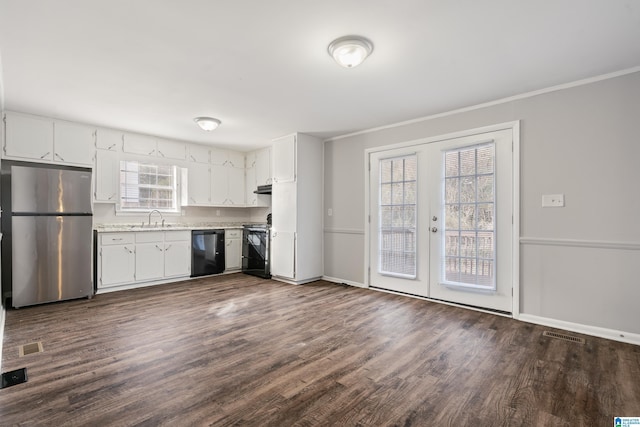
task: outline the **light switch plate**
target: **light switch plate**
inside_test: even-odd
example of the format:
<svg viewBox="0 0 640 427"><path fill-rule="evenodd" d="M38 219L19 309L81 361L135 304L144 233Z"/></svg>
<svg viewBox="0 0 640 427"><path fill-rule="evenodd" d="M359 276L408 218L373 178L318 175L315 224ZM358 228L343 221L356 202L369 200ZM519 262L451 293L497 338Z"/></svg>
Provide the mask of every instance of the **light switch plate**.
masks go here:
<svg viewBox="0 0 640 427"><path fill-rule="evenodd" d="M564 207L564 194L554 194L550 195L543 195L542 198L542 207Z"/></svg>

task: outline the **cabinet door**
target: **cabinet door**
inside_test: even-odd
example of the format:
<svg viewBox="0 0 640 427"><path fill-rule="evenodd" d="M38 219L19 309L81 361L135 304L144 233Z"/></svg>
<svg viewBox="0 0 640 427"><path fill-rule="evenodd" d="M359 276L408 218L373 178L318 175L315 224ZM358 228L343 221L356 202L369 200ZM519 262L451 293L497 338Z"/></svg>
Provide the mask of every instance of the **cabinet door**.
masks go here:
<svg viewBox="0 0 640 427"><path fill-rule="evenodd" d="M257 206L257 196L254 192L257 188L255 176L256 176L254 167L246 168L245 175L245 200L246 206Z"/></svg>
<svg viewBox="0 0 640 427"><path fill-rule="evenodd" d="M274 183L272 189L272 204L273 228L279 231L290 231L292 232L297 230L297 186L295 182L289 182L287 183Z"/></svg>
<svg viewBox="0 0 640 427"><path fill-rule="evenodd" d="M245 154L245 168L247 169L255 167L257 152L258 151L254 151Z"/></svg>
<svg viewBox="0 0 640 427"><path fill-rule="evenodd" d="M130 134L124 134L123 139L123 151L127 153L143 155L147 156L156 154L157 145L156 143L156 139L146 136Z"/></svg>
<svg viewBox="0 0 640 427"><path fill-rule="evenodd" d="M16 157L37 160L53 160L53 121L45 118L6 113L5 118L5 136L4 155L10 157Z"/></svg>
<svg viewBox="0 0 640 427"><path fill-rule="evenodd" d="M191 162L203 163L210 164L210 151L209 147L198 145L191 144L188 148L189 154L187 159Z"/></svg>
<svg viewBox="0 0 640 427"><path fill-rule="evenodd" d="M289 182L295 180L295 150L296 146L295 141L295 136L294 135L274 141L272 148L272 162L273 168L272 170L274 182Z"/></svg>
<svg viewBox="0 0 640 427"><path fill-rule="evenodd" d="M271 164L271 148L267 148L260 150L256 153L255 166L256 185L267 185L272 183Z"/></svg>
<svg viewBox="0 0 640 427"><path fill-rule="evenodd" d="M186 160L186 144L175 141L165 140L157 140L157 152L158 156L165 158L182 160Z"/></svg>
<svg viewBox="0 0 640 427"><path fill-rule="evenodd" d="M229 184L228 179L228 172L226 167L221 165L211 165L211 203L214 205L223 205L227 201Z"/></svg>
<svg viewBox="0 0 640 427"><path fill-rule="evenodd" d="M86 166L92 166L95 150L95 128L56 121L54 124L54 160L66 163L76 164Z"/></svg>
<svg viewBox="0 0 640 427"><path fill-rule="evenodd" d="M98 129L96 132L96 148L102 150L119 151L123 143L123 132L106 129Z"/></svg>
<svg viewBox="0 0 640 427"><path fill-rule="evenodd" d="M227 166L231 166L235 168L245 169L245 158L244 153L235 151L228 151L227 154L228 161L227 162Z"/></svg>
<svg viewBox="0 0 640 427"><path fill-rule="evenodd" d="M208 164L196 163L190 163L188 168L187 179L187 205L211 205L211 178L210 167Z"/></svg>
<svg viewBox="0 0 640 427"><path fill-rule="evenodd" d="M292 279L295 279L295 232L279 231L274 228L272 229L271 248L271 275Z"/></svg>
<svg viewBox="0 0 640 427"><path fill-rule="evenodd" d="M97 202L108 202L113 203L117 202L118 197L119 177L119 169L118 153L106 150L97 150L96 155L96 165L94 177L95 184L94 199Z"/></svg>
<svg viewBox="0 0 640 427"><path fill-rule="evenodd" d="M235 270L241 268L241 259L242 254L241 239L237 238L231 239L226 239L225 244L225 270Z"/></svg>
<svg viewBox="0 0 640 427"><path fill-rule="evenodd" d="M189 241L178 241L174 242L165 242L164 246L165 250L164 267L164 273L165 277L184 276L189 276L191 271L191 245Z"/></svg>
<svg viewBox="0 0 640 427"><path fill-rule="evenodd" d="M237 206L245 206L245 171L243 168L229 167L224 167L227 171L228 181L228 188L227 203Z"/></svg>
<svg viewBox="0 0 640 427"><path fill-rule="evenodd" d="M135 254L133 249L134 245L112 245L108 246L102 246L100 250L100 275L98 288L102 288L130 283L134 282L135 264Z"/></svg>
<svg viewBox="0 0 640 427"><path fill-rule="evenodd" d="M211 164L216 165L225 165L228 161L229 158L227 150L216 148L211 148L210 151L210 160Z"/></svg>
<svg viewBox="0 0 640 427"><path fill-rule="evenodd" d="M164 276L164 247L162 242L158 242L156 243L152 243L136 244L135 275L136 281L159 279Z"/></svg>

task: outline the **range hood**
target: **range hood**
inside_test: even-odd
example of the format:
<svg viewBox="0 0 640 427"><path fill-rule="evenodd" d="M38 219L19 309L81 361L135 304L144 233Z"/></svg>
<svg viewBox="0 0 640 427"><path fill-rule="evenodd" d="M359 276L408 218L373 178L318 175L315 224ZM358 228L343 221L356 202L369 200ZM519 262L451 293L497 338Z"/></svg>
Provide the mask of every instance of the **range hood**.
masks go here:
<svg viewBox="0 0 640 427"><path fill-rule="evenodd" d="M272 194L272 185L262 185L257 187L257 190L254 191L255 194Z"/></svg>

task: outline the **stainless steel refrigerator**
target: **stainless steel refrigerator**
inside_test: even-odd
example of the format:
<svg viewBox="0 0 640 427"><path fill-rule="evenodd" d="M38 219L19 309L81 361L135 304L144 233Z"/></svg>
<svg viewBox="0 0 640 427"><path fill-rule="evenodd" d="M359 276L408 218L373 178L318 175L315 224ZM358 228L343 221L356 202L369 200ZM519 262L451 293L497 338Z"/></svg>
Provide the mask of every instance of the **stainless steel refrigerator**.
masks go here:
<svg viewBox="0 0 640 427"><path fill-rule="evenodd" d="M3 170L3 180L10 179L10 186L11 294L13 307L18 307L63 300L92 296L94 291L92 279L92 218L91 195L91 169L29 164L24 165L11 161L9 177ZM9 187L3 183L3 189ZM3 203L5 215L7 210Z"/></svg>

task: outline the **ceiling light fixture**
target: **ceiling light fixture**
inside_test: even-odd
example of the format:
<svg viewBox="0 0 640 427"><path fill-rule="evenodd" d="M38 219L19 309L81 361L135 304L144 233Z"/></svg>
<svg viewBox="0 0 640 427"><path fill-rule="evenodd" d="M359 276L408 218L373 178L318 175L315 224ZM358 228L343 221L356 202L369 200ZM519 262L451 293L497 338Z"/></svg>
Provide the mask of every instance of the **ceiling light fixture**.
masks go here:
<svg viewBox="0 0 640 427"><path fill-rule="evenodd" d="M367 38L351 35L347 36L341 37L331 42L328 47L328 52L339 65L348 68L352 68L357 66L363 62L373 51L373 45Z"/></svg>
<svg viewBox="0 0 640 427"><path fill-rule="evenodd" d="M196 117L194 120L198 125L200 128L206 131L212 131L216 129L221 123L222 122L218 119L209 117Z"/></svg>

